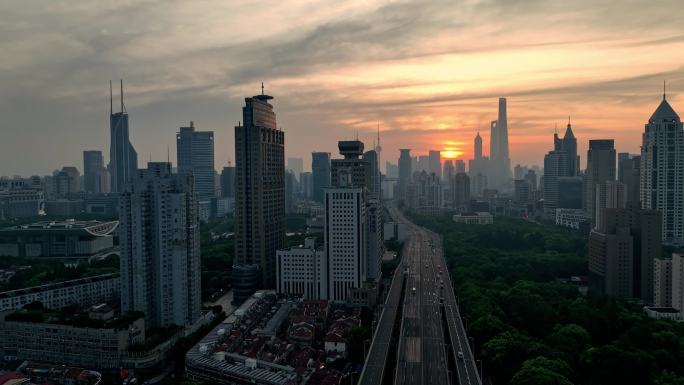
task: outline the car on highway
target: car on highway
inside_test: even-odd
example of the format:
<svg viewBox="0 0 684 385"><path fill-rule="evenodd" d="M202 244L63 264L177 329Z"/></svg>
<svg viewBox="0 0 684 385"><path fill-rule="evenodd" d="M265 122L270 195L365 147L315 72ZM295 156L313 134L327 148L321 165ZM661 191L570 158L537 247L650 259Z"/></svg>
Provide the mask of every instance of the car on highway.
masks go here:
<svg viewBox="0 0 684 385"><path fill-rule="evenodd" d="M415 295L416 293L416 289L414 286L412 289L412 294Z"/></svg>
<svg viewBox="0 0 684 385"><path fill-rule="evenodd" d="M459 360L464 360L464 355L462 351L459 351L457 354Z"/></svg>

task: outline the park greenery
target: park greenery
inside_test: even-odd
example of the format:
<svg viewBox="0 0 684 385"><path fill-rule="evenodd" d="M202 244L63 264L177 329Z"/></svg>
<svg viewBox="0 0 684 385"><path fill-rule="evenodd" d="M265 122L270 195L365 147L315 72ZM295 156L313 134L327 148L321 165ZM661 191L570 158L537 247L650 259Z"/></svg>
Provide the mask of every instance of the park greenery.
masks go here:
<svg viewBox="0 0 684 385"><path fill-rule="evenodd" d="M119 270L119 257L116 255L110 255L106 258L89 261L81 261L76 265L66 265L61 261L42 258L9 257L5 256L0 259L0 269L7 270L12 270L16 272L7 282L0 284L0 291L14 290L29 287L37 286L50 283L89 277L105 274L117 273Z"/></svg>
<svg viewBox="0 0 684 385"><path fill-rule="evenodd" d="M551 226L545 226L519 219L497 217L494 224L486 226L455 224L448 213L435 216L409 213L414 222L437 232L443 236L444 251L453 280L461 311L465 318L470 336L474 337L476 359L483 359L485 377L494 384L531 385L605 384L684 385L684 324L666 320L656 320L646 317L639 305L581 290L569 281L570 276L587 276L586 237L577 233Z"/></svg>

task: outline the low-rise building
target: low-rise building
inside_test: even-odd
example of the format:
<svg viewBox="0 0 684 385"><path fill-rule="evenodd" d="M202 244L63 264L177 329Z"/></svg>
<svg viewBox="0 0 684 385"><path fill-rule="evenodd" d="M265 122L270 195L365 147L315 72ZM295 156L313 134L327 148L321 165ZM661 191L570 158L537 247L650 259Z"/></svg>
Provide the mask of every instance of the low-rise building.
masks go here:
<svg viewBox="0 0 684 385"><path fill-rule="evenodd" d="M107 302L115 302L120 296L120 281L118 273L113 273L89 277L15 290L0 292L0 311L17 310L28 304L35 302L41 302L46 309L60 309L65 306L74 304L85 307L95 304Z"/></svg>
<svg viewBox="0 0 684 385"><path fill-rule="evenodd" d="M46 221L0 229L0 255L4 256L27 257L42 257L66 259L81 259L88 258L113 249L114 247L113 233L118 226L119 221L85 221L68 220L64 221Z"/></svg>
<svg viewBox="0 0 684 385"><path fill-rule="evenodd" d="M457 223L469 224L484 225L493 224L493 216L488 212L476 212L474 213L469 213L457 214L452 217L453 221Z"/></svg>
<svg viewBox="0 0 684 385"><path fill-rule="evenodd" d="M651 307L647 306L643 308L645 313L651 318L658 319L667 319L675 321L680 322L684 320L682 313L678 310L671 307Z"/></svg>
<svg viewBox="0 0 684 385"><path fill-rule="evenodd" d="M145 339L145 324L141 313L133 313L120 317L107 320L90 319L87 315L68 315L49 311L27 310L0 313L0 338L3 342L0 348L4 360L22 360L39 361L101 369L118 368L122 358L126 355L130 346L143 343Z"/></svg>
<svg viewBox="0 0 684 385"><path fill-rule="evenodd" d="M589 220L586 215L586 211L582 209L557 208L555 211L555 224L559 226L578 230L584 226L589 224Z"/></svg>
<svg viewBox="0 0 684 385"><path fill-rule="evenodd" d="M328 295L327 290L328 286L327 279L327 260L324 251L316 248L315 242L315 238L306 238L304 247L293 247L286 249L278 250L276 256L276 276L277 282L276 287L278 293L300 296L306 299L327 299Z"/></svg>

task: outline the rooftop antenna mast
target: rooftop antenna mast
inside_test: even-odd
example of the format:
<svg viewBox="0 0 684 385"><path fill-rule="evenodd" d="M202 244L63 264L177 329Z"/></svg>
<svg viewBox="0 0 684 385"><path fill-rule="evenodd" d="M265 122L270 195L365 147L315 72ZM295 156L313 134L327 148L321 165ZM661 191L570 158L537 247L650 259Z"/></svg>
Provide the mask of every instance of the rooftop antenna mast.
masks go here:
<svg viewBox="0 0 684 385"><path fill-rule="evenodd" d="M264 84L265 83L261 82L261 92L262 90L261 94L264 95Z"/></svg>
<svg viewBox="0 0 684 385"><path fill-rule="evenodd" d="M114 114L113 113L113 95L112 86L112 82L110 79L110 115Z"/></svg>
<svg viewBox="0 0 684 385"><path fill-rule="evenodd" d="M121 96L121 111L122 113L126 112L124 102L123 82L123 81L121 78L120 82Z"/></svg>
<svg viewBox="0 0 684 385"><path fill-rule="evenodd" d="M663 100L666 100L666 80L663 80Z"/></svg>

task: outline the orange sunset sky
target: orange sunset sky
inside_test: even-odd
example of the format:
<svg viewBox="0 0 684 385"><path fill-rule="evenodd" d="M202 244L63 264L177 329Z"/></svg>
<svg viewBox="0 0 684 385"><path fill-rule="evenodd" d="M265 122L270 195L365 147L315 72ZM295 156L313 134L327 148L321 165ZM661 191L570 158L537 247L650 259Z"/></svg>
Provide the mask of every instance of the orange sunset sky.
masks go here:
<svg viewBox="0 0 684 385"><path fill-rule="evenodd" d="M399 148L409 147L416 156L434 148L468 160L472 155L472 139L480 129L488 154L489 122L497 117L497 97L507 96L511 164L542 164L543 156L552 146L554 123L562 134L570 115L584 166L588 139L614 138L618 151L638 152L644 125L662 97L662 82L667 79L668 99L676 110L684 113L684 31L679 0L564 1L521 0L407 1L191 1L44 2L28 1L0 3L0 50L0 112L1 116L0 175L43 174L70 164L82 169L82 150L98 149L109 155L108 80L124 78L132 141L139 154L139 161L166 160L168 147L175 164L175 131L193 119L198 130L215 130L217 169L234 158L233 127L240 119L244 97L259 93L262 80L273 99L279 124L286 133L286 157L303 157L308 170L312 151L336 152L336 141L357 137L372 147L377 125L381 124L383 170L385 159L396 163Z"/></svg>

